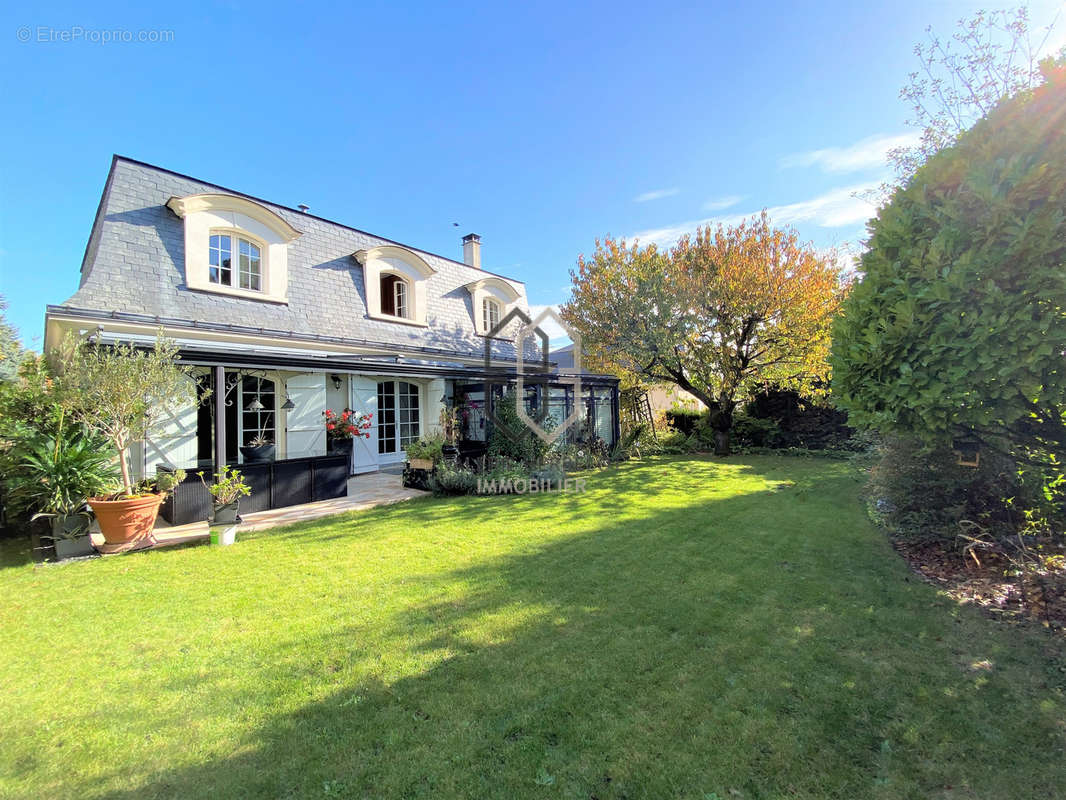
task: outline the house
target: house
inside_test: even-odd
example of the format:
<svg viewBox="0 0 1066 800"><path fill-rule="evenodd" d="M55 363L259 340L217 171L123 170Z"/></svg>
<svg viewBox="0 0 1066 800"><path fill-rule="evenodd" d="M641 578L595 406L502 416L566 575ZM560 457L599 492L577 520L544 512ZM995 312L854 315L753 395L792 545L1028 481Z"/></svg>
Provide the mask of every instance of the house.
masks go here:
<svg viewBox="0 0 1066 800"><path fill-rule="evenodd" d="M78 290L62 304L47 307L44 346L49 349L71 330L105 345L121 341L148 344L160 328L180 346L180 358L199 385L212 391L207 400L184 409L138 450L134 471L151 476L158 467L216 469L222 463L245 464L241 448L265 439L274 445L274 472L284 471L286 463L329 455L322 410L348 408L373 414L369 438L356 440L344 478L403 463L405 445L440 428L441 408L461 406L466 439L483 442L491 428L491 403L517 375L518 352L513 335L529 311L523 282L482 269L480 238L472 233L462 238L463 261L434 254L313 215L305 205L296 210L126 157L114 156L84 256ZM612 442L618 437L616 378L588 374L581 383L580 397L566 381L525 387L527 408L544 407L560 421L582 405L599 434ZM510 316L517 317L501 331L493 330Z"/></svg>

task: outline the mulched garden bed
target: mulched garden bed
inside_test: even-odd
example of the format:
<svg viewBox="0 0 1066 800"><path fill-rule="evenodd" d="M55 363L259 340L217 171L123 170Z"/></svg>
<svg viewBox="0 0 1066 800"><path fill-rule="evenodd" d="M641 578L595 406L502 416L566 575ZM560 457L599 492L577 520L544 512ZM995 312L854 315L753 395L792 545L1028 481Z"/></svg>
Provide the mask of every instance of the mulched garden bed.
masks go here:
<svg viewBox="0 0 1066 800"><path fill-rule="evenodd" d="M1033 621L1059 633L1066 632L1066 570L1030 568L1021 574L1004 554L980 550L977 555L980 564L950 541L914 540L892 536L893 545L915 572L962 604L973 604L1001 618L1013 621Z"/></svg>

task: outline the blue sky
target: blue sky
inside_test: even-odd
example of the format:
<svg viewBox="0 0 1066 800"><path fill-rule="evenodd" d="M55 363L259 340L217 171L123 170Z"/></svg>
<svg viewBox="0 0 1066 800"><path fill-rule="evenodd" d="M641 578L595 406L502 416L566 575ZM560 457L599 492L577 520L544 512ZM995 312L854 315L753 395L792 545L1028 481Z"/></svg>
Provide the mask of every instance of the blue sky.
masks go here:
<svg viewBox="0 0 1066 800"><path fill-rule="evenodd" d="M345 5L342 11L295 3L151 4L36 5L0 10L0 68L4 125L0 130L0 291L11 303L7 313L28 345L39 347L45 304L63 302L76 289L80 262L112 154L117 152L286 205L309 204L313 213L457 259L463 232L482 234L484 266L526 281L531 304L560 303L568 297L568 269L606 233L665 242L702 220L754 213L763 207L821 247L858 240L868 211L852 193L882 179L884 147L909 132L898 91L915 65L912 49L928 24L944 33L983 4L964 2L848 2L816 3L573 4L382 3ZM158 42L102 42L102 31L167 31ZM1030 4L1035 26L1049 24L1063 4L1046 0Z"/></svg>

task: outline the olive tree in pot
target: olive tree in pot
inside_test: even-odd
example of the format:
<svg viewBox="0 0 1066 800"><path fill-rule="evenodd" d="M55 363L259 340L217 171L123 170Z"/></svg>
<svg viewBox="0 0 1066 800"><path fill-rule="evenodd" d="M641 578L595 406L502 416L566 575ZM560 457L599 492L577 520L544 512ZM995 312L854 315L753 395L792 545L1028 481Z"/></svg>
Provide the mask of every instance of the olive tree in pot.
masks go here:
<svg viewBox="0 0 1066 800"><path fill-rule="evenodd" d="M238 517L238 513L240 497L250 495L250 488L245 482L241 473L234 468L224 464L220 473L215 473L213 482L209 486L204 479L204 472L197 473L205 487L213 497L213 503L212 524L236 524Z"/></svg>
<svg viewBox="0 0 1066 800"><path fill-rule="evenodd" d="M177 346L160 332L153 347L144 349L128 344L103 345L90 343L72 334L64 341L60 350L52 354L53 368L57 375L63 401L81 423L107 440L118 457L122 486L118 493L90 498L89 504L96 516L106 543L119 544L137 541L150 535L165 492L152 484L135 485L130 468L130 447L134 442L145 440L158 426L182 407L195 404L198 400L194 382L177 363Z"/></svg>

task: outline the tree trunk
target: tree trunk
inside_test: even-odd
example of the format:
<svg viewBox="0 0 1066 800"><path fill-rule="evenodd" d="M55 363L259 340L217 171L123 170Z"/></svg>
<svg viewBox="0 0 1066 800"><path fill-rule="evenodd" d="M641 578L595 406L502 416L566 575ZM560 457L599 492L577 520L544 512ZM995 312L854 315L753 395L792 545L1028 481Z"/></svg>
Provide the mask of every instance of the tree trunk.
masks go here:
<svg viewBox="0 0 1066 800"><path fill-rule="evenodd" d="M714 435L714 454L720 456L726 456L730 454L731 434L735 404L732 400L719 399L717 403L717 409L710 413L710 422Z"/></svg>
<svg viewBox="0 0 1066 800"><path fill-rule="evenodd" d="M119 457L121 473L125 493L128 497L133 494L132 486L129 467L126 450L120 448L119 453Z"/></svg>

